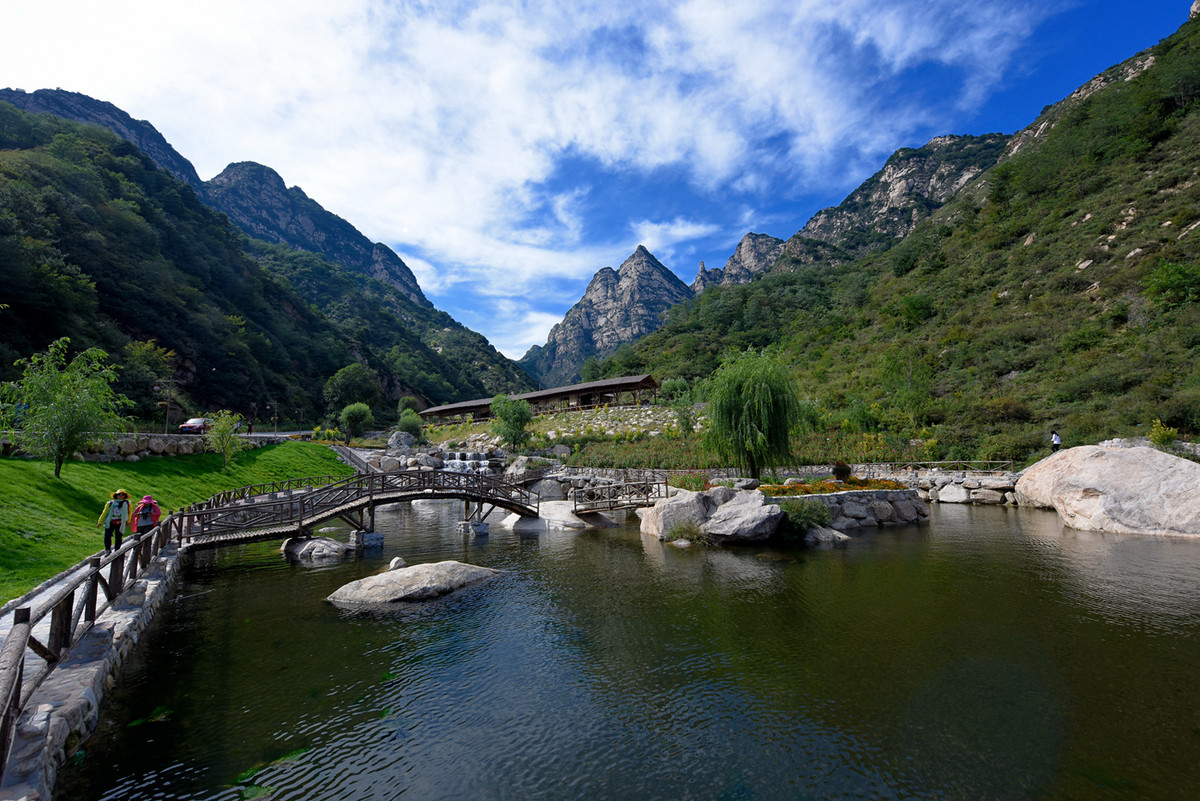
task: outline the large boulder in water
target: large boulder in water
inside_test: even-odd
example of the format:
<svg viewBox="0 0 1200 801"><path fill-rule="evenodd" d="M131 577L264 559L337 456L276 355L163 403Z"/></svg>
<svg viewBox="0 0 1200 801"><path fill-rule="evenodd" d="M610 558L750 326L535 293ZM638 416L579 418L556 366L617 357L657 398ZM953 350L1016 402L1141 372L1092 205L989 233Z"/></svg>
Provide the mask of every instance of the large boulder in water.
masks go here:
<svg viewBox="0 0 1200 801"><path fill-rule="evenodd" d="M1200 464L1146 447L1113 449L1096 446L1081 446L1058 452L1028 468L1015 487L1018 505L1055 509L1065 525L1077 529L1119 533L1200 535Z"/></svg>
<svg viewBox="0 0 1200 801"><path fill-rule="evenodd" d="M501 571L451 560L403 567L360 579L343 586L326 598L333 603L355 605L370 605L433 599L499 574Z"/></svg>

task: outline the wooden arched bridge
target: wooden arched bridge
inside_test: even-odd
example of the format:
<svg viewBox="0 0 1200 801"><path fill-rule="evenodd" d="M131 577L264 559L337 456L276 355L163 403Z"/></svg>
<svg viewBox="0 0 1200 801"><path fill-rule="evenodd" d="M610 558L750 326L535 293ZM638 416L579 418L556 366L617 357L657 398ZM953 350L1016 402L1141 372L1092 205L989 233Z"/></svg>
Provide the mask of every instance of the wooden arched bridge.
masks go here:
<svg viewBox="0 0 1200 801"><path fill-rule="evenodd" d="M374 530L374 508L380 505L422 499L462 499L467 503L469 517L470 505L499 507L527 517L539 516L539 496L527 489L495 477L444 471L404 471L360 474L349 477L319 476L253 485L218 494L203 502L177 512L165 524L167 537L192 550L307 535L315 525L338 518L361 530Z"/></svg>

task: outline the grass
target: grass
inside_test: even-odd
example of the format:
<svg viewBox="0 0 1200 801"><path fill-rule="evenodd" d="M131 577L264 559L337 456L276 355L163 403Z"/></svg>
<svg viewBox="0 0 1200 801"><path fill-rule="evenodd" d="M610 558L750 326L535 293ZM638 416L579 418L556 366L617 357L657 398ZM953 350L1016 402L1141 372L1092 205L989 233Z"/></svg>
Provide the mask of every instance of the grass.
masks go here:
<svg viewBox="0 0 1200 801"><path fill-rule="evenodd" d="M351 468L338 461L334 453L321 445L294 442L243 452L225 470L217 453L109 463L69 462L63 466L61 479L54 479L52 463L12 458L0 459L0 485L6 489L0 496L0 598L7 600L18 596L102 548L102 532L95 524L108 497L118 488L126 489L135 503L146 493L155 497L165 511L200 501L219 491L272 480L314 475L351 474Z"/></svg>

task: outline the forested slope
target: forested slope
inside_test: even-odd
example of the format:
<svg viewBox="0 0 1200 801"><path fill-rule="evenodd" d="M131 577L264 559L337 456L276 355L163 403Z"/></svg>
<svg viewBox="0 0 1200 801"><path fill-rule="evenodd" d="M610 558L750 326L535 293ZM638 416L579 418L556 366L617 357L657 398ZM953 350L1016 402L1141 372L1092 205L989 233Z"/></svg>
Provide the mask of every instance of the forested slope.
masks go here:
<svg viewBox="0 0 1200 801"><path fill-rule="evenodd" d="M771 275L745 286L713 288L674 309L663 329L618 353L603 366L605 374L650 371L661 379L676 376L701 379L710 373L725 350L765 346L793 367L806 393L819 402L831 423L859 430L899 433L922 440L929 457L1027 458L1044 447L1050 427L1062 431L1069 444L1143 432L1155 418L1188 434L1200 430L1200 27L1190 21L1169 39L1110 71L1045 113L1012 141L1005 157L891 249L836 268L788 261L786 253Z"/></svg>

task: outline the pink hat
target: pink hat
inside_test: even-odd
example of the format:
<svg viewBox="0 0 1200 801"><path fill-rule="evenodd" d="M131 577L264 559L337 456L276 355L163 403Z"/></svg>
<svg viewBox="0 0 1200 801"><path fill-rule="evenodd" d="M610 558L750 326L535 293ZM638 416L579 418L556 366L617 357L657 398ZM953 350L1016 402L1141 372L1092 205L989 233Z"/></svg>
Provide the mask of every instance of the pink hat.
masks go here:
<svg viewBox="0 0 1200 801"><path fill-rule="evenodd" d="M142 499L143 502L155 502L151 495L145 495Z"/></svg>

